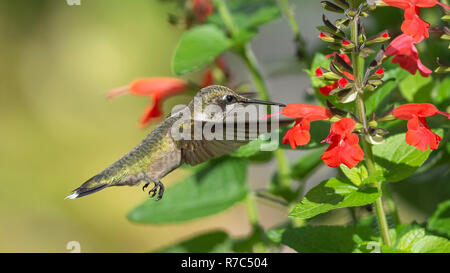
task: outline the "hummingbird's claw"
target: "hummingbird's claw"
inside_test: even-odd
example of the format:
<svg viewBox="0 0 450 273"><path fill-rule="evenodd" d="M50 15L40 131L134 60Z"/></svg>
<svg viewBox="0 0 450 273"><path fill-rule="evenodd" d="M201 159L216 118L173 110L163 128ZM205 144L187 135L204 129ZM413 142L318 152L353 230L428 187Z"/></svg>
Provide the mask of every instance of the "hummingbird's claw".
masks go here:
<svg viewBox="0 0 450 273"><path fill-rule="evenodd" d="M159 187L158 198L157 196L156 201L158 201L162 199L164 192L165 189L163 183L159 181L158 182L154 182L155 184L155 185L149 192L150 198L153 198L156 194Z"/></svg>
<svg viewBox="0 0 450 273"><path fill-rule="evenodd" d="M143 186L142 190L145 191L145 190L149 185L149 183L147 183Z"/></svg>
<svg viewBox="0 0 450 273"><path fill-rule="evenodd" d="M159 183L159 191L158 196L156 200L157 201L161 200L163 196L165 188L164 186L160 181Z"/></svg>

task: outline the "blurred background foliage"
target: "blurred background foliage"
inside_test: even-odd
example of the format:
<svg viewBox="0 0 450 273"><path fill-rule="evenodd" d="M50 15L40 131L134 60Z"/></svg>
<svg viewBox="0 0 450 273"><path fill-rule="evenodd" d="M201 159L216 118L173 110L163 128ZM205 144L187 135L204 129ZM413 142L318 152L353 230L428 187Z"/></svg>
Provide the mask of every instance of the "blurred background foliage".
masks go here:
<svg viewBox="0 0 450 273"><path fill-rule="evenodd" d="M139 130L137 123L140 112L147 103L146 99L129 96L107 102L106 94L111 88L123 85L138 77L171 75L170 66L173 52L183 30L167 23L168 13L176 14L181 12L175 4L152 0L121 1L117 0L81 0L81 6L68 6L65 1L44 0L36 1L14 0L0 0L0 123L2 127L0 137L0 215L0 252L67 252L66 245L69 241L79 241L83 252L135 252L161 249L178 241L209 230L222 229L235 236L247 234L251 229L242 203L214 216L180 224L142 225L130 222L126 217L127 213L148 197L138 188L112 188L92 196L72 201L62 200L71 190L134 147L152 129ZM303 102L309 87L308 76L303 71L304 65L295 59L295 45L286 19L280 18L261 28L253 43L253 47L266 75L273 100ZM449 197L448 169L430 176L410 178L413 181L393 184L402 219L406 222L422 221L431 215L438 203ZM298 23L311 53L325 48L317 38L316 26L321 24L321 9L318 1L293 0ZM435 57L439 55L444 63L450 63L446 42L431 39L419 47L424 65L435 68ZM398 29L402 19L401 11L392 7L375 12L368 33L384 28ZM260 208L262 226L269 228L281 223L288 213L285 209L261 202ZM276 168L271 162L250 167L249 178L253 188L262 188L268 183L267 178ZM352 218L347 210L337 210L315 218L315 223L346 223ZM248 81L247 73L238 59L227 54L236 82ZM336 171L321 165L320 171L308 179L306 190L316 183L333 176ZM190 93L167 99L163 107L168 113L173 105L184 103L190 98ZM436 9L429 9L422 17L433 25L441 23ZM186 171L181 168L164 179L168 185L185 176ZM293 160L303 153L288 151L289 158ZM198 80L198 75L193 75L191 80Z"/></svg>

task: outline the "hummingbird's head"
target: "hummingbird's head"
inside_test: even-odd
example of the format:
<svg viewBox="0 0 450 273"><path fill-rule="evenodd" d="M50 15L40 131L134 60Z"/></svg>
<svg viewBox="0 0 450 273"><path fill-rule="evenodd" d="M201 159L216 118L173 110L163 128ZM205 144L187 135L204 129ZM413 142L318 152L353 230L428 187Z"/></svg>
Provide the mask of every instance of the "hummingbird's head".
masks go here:
<svg viewBox="0 0 450 273"><path fill-rule="evenodd" d="M245 93L239 94L227 87L218 85L213 85L201 89L197 94L190 106L197 111L194 111L195 119L208 120L220 120L234 113L251 112L258 115L258 109L257 105L275 105L284 107L284 104L253 99L250 94L254 95L254 93Z"/></svg>
<svg viewBox="0 0 450 273"><path fill-rule="evenodd" d="M204 105L217 105L224 109L228 106L237 105L262 104L260 105L277 105L283 107L287 105L280 103L263 101L254 99L248 96L254 95L254 93L247 93L239 94L227 87L218 85L212 85L201 89L197 95L201 97Z"/></svg>

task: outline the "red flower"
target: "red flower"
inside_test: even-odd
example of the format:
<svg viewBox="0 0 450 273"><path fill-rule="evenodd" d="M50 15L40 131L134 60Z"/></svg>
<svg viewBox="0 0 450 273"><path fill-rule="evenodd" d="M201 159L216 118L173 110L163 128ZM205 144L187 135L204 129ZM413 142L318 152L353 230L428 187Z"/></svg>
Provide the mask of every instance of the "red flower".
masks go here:
<svg viewBox="0 0 450 273"><path fill-rule="evenodd" d="M354 75L345 71L341 71L345 76L346 77L341 77L339 80L325 86L321 87L318 88L319 92L325 96L329 96L331 92L335 89L339 87L344 88L349 82L347 78L351 80L352 82L354 79ZM351 66L351 61L349 57L345 54L339 54L339 55L347 64ZM320 77L324 74L323 73L320 67L315 70L316 77ZM338 54L335 51L334 53L324 56L328 58L334 57Z"/></svg>
<svg viewBox="0 0 450 273"><path fill-rule="evenodd" d="M408 120L407 126L408 130L405 139L408 144L416 147L417 149L425 151L428 149L428 146L433 150L438 148L439 143L442 138L438 135L432 132L428 126L425 117L434 116L432 115L440 114L444 115L450 118L450 114L443 112L439 111L434 105L430 104L406 104L398 107L394 109L392 113L396 118L401 119Z"/></svg>
<svg viewBox="0 0 450 273"><path fill-rule="evenodd" d="M212 69L208 69L203 75L201 86L204 87L206 87L210 85L214 84L214 78L213 71Z"/></svg>
<svg viewBox="0 0 450 273"><path fill-rule="evenodd" d="M330 92L339 87L338 81L335 81L334 83L321 87L318 88L319 92L325 96L329 96L330 94Z"/></svg>
<svg viewBox="0 0 450 273"><path fill-rule="evenodd" d="M302 146L307 144L310 140L310 134L309 130L311 121L323 120L332 117L331 112L327 108L320 106L316 105L300 104L290 104L283 108L284 109L280 112L285 116L298 119L293 127L286 132L284 137L282 141L284 145L285 144L289 143L292 149L294 149L298 146Z"/></svg>
<svg viewBox="0 0 450 273"><path fill-rule="evenodd" d="M356 166L364 157L364 153L359 144L359 139L358 135L352 132L356 124L354 120L350 118L344 118L339 121L332 124L328 137L323 141L331 144L320 158L330 167L339 167L341 163L345 165L350 169Z"/></svg>
<svg viewBox="0 0 450 273"><path fill-rule="evenodd" d="M406 70L412 74L415 74L418 69L423 77L429 77L427 76L433 72L421 63L420 58L419 60L418 52L414 44L414 39L410 35L402 34L395 38L388 46L385 51L385 56L394 56L391 63L398 63L402 68Z"/></svg>
<svg viewBox="0 0 450 273"><path fill-rule="evenodd" d="M211 15L214 11L214 7L210 0L191 0L196 20L200 23L204 23L206 21L207 17Z"/></svg>
<svg viewBox="0 0 450 273"><path fill-rule="evenodd" d="M292 149L294 149L298 146L302 146L308 144L310 140L310 131L309 133L310 125L310 121L307 119L300 119L298 120L297 120L294 126L286 132L284 137L282 141L285 145L289 143Z"/></svg>
<svg viewBox="0 0 450 273"><path fill-rule="evenodd" d="M436 0L383 0L386 4L392 6L404 9L404 15L405 19L401 27L403 33L413 37L415 44L421 41L425 38L429 38L429 28L430 24L422 20L419 16L419 7L432 7L438 4L444 7L449 8L449 6L443 4Z"/></svg>
<svg viewBox="0 0 450 273"><path fill-rule="evenodd" d="M130 93L137 96L149 96L151 99L151 103L145 109L142 115L139 123L141 127L145 127L152 118L156 118L162 116L161 104L162 100L168 97L179 93L185 90L187 86L186 82L180 79L168 77L155 77L153 78L145 78L136 80L128 86L118 88L109 92L108 98L112 98L126 93Z"/></svg>

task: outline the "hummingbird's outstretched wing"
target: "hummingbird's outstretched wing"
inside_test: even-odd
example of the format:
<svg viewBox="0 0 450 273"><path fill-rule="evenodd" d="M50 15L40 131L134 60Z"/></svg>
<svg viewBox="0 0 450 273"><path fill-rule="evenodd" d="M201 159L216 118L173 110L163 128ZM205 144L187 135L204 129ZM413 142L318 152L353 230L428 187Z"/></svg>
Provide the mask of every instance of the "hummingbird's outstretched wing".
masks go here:
<svg viewBox="0 0 450 273"><path fill-rule="evenodd" d="M201 129L201 133L205 125L210 127L215 134L214 128L222 128L219 134L223 136L208 140L203 137L199 140L195 140L195 130L193 125L189 139L182 139L175 142L181 150L182 161L190 165L196 165L211 159L216 158L236 150L243 145L247 144L252 140L256 139L258 135L272 131L270 121L266 121L238 123L230 124L235 127L231 132L231 134L226 132L227 124L223 122L216 122L214 123L202 121L196 121L202 123ZM294 121L292 118L288 120L279 121L279 126L286 126ZM263 130L259 125L261 122L265 122L267 126L262 126Z"/></svg>

